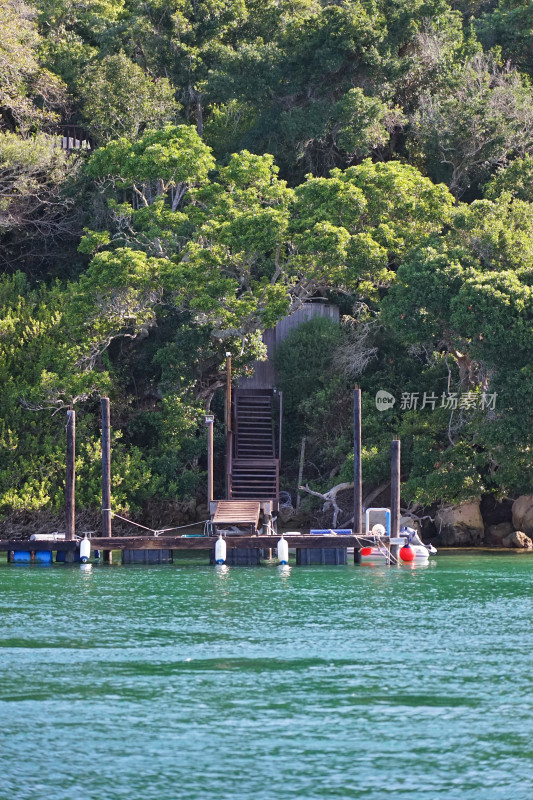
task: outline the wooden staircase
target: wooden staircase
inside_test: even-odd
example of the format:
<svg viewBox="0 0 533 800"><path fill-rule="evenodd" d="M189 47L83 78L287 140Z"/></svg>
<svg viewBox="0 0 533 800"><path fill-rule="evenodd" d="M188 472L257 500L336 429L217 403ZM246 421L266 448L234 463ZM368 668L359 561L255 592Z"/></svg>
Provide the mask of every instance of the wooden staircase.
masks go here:
<svg viewBox="0 0 533 800"><path fill-rule="evenodd" d="M231 498L247 500L277 500L279 492L279 469L275 451L275 445L273 421L273 390L237 390L233 397L233 451L231 477Z"/></svg>

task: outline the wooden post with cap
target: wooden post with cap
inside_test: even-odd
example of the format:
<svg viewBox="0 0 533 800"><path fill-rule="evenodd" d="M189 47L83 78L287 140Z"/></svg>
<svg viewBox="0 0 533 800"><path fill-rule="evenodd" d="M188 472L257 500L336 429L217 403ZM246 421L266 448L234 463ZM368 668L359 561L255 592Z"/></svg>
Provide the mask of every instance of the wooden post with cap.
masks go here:
<svg viewBox="0 0 533 800"><path fill-rule="evenodd" d="M211 513L211 503L214 499L213 480L213 462L214 440L214 415L210 414L206 414L204 420L207 427L207 499L209 514Z"/></svg>
<svg viewBox="0 0 533 800"><path fill-rule="evenodd" d="M353 531L354 535L359 535L363 533L362 489L362 425L361 392L359 386L355 386L353 393L353 414L354 458L354 504ZM354 559L355 563L360 563L361 559L361 550L355 546L354 551Z"/></svg>
<svg viewBox="0 0 533 800"><path fill-rule="evenodd" d="M67 436L66 459L66 485L65 489L66 523L66 531L65 538L72 541L75 537L75 410L67 410L67 417L66 430Z"/></svg>
<svg viewBox="0 0 533 800"><path fill-rule="evenodd" d="M231 372L231 353L226 351L226 498L231 500L232 451L233 443L232 428L232 390L231 383L232 379Z"/></svg>
<svg viewBox="0 0 533 800"><path fill-rule="evenodd" d="M391 505L390 528L390 537L398 540L400 531L400 493L401 471L401 441L396 437L392 440L391 457ZM398 563L399 557L399 544L390 545L391 562L394 564Z"/></svg>
<svg viewBox="0 0 533 800"><path fill-rule="evenodd" d="M361 399L361 392L360 387L356 386L353 393L353 417L354 439L354 516L353 525L354 535L362 534L362 460Z"/></svg>
<svg viewBox="0 0 533 800"><path fill-rule="evenodd" d="M112 517L111 506L111 447L110 424L110 399L104 396L101 400L102 426L102 537L112 537L111 521ZM103 550L103 560L111 564L112 558L112 550Z"/></svg>

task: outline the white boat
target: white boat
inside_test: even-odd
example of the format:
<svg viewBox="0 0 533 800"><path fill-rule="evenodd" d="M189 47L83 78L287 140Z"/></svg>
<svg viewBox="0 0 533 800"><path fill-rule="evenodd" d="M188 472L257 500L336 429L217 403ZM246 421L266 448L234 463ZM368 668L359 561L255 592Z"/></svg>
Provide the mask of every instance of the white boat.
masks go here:
<svg viewBox="0 0 533 800"><path fill-rule="evenodd" d="M361 552L361 563L386 564L390 562L388 547L383 543L378 541L380 536L390 536L390 508L370 508L365 511L366 530L378 538L377 543L372 546L362 547ZM437 554L437 550L432 544L424 545L415 529L405 526L400 529L399 543L403 544L399 552L399 563L427 563L431 555ZM382 520L371 525L372 518L378 517Z"/></svg>
<svg viewBox="0 0 533 800"><path fill-rule="evenodd" d="M400 562L411 563L427 563L431 555L437 554L437 549L431 544L425 545L421 540L416 530L407 526L400 529L400 538L404 538L404 545L400 550L399 554ZM405 558L405 550L413 552L413 558Z"/></svg>
<svg viewBox="0 0 533 800"><path fill-rule="evenodd" d="M400 563L428 563L430 556L436 554L436 549L431 545L417 544L409 544L408 550L413 553L412 558L401 557L405 555L404 547L400 548L399 559ZM361 550L361 563L378 563L385 564L389 562L389 555L387 547L383 545L363 547Z"/></svg>
<svg viewBox="0 0 533 800"><path fill-rule="evenodd" d="M388 563L389 559L389 555L385 546L361 547L361 563L370 563L375 564L379 563L384 564Z"/></svg>

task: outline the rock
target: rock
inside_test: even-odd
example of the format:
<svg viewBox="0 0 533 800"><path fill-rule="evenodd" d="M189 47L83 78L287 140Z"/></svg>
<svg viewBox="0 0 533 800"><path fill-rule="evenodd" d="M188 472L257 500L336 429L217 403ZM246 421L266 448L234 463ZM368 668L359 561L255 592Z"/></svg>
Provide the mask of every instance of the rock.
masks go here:
<svg viewBox="0 0 533 800"><path fill-rule="evenodd" d="M514 531L502 541L502 546L507 547L513 547L530 550L533 549L533 543L532 539L527 536L524 532L520 531Z"/></svg>
<svg viewBox="0 0 533 800"><path fill-rule="evenodd" d="M187 521L187 523L191 523L196 521L196 508L197 504L195 498L180 504L181 508L180 509L183 516L183 519Z"/></svg>
<svg viewBox="0 0 533 800"><path fill-rule="evenodd" d="M332 525L331 512L318 516L306 510L299 509L297 510L293 510L293 513L285 525L290 525L290 529L294 531L308 529L314 527L328 527ZM279 515L278 517L278 526L279 524Z"/></svg>
<svg viewBox="0 0 533 800"><path fill-rule="evenodd" d="M296 514L295 509L291 506L287 507L283 507L279 509L278 514L278 522L283 525L293 519Z"/></svg>
<svg viewBox="0 0 533 800"><path fill-rule="evenodd" d="M515 500L512 507L512 513L513 525L516 530L525 532L530 537L533 533L533 495L522 495Z"/></svg>
<svg viewBox="0 0 533 800"><path fill-rule="evenodd" d="M495 546L503 546L502 541L514 533L514 529L512 523L508 522L503 522L496 524L490 525L487 530L487 544Z"/></svg>
<svg viewBox="0 0 533 800"><path fill-rule="evenodd" d="M479 500L458 505L442 507L436 514L435 523L438 533L438 543L443 546L476 546L484 543L484 525L480 510Z"/></svg>

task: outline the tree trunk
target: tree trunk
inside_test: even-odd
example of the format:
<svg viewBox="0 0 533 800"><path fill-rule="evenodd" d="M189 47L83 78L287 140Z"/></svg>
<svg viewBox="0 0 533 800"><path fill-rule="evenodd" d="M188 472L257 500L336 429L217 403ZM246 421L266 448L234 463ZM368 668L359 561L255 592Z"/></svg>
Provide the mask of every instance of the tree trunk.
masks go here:
<svg viewBox="0 0 533 800"><path fill-rule="evenodd" d="M197 132L200 137L203 135L203 113L201 101L201 96L200 92L196 92L196 98L197 120Z"/></svg>

